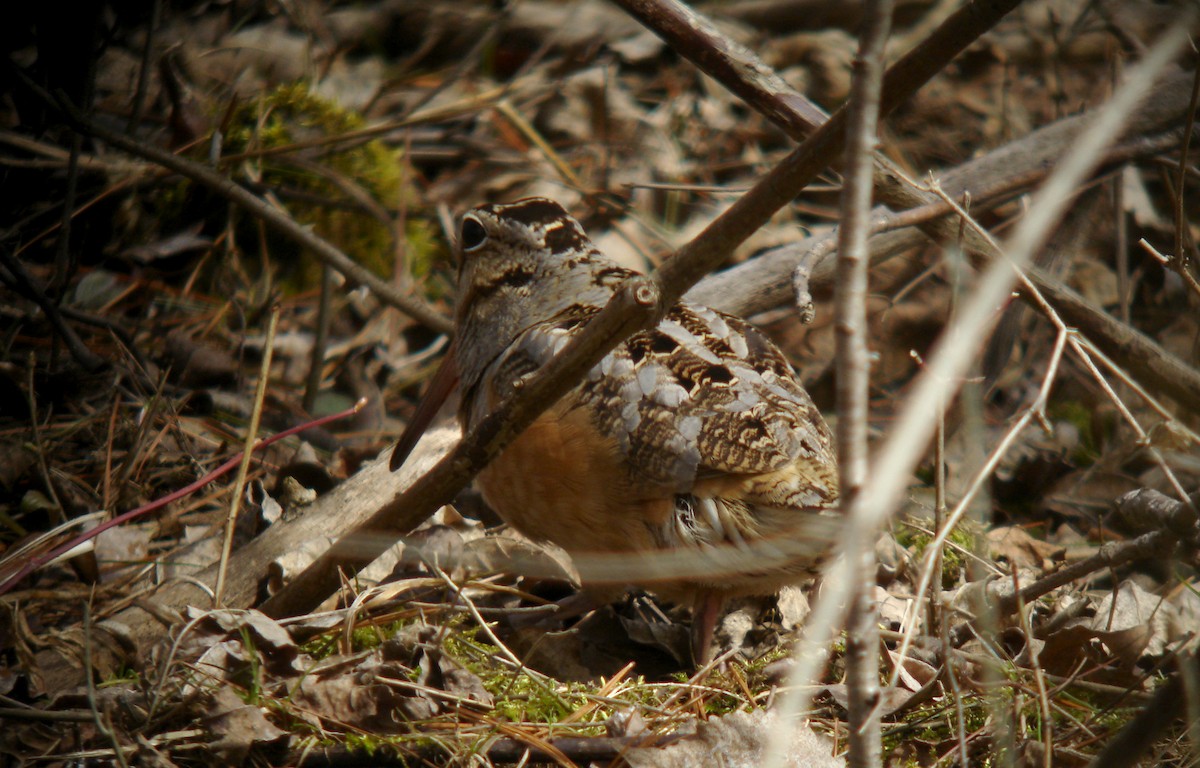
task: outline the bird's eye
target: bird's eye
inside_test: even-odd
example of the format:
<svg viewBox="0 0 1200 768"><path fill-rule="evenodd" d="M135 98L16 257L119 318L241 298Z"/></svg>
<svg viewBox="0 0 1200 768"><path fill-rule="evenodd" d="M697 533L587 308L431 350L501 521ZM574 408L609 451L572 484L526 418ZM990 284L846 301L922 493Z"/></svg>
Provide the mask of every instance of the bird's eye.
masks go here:
<svg viewBox="0 0 1200 768"><path fill-rule="evenodd" d="M466 216L462 222L460 238L460 244L463 251L468 252L476 249L484 244L487 239L487 233L481 222L473 216Z"/></svg>

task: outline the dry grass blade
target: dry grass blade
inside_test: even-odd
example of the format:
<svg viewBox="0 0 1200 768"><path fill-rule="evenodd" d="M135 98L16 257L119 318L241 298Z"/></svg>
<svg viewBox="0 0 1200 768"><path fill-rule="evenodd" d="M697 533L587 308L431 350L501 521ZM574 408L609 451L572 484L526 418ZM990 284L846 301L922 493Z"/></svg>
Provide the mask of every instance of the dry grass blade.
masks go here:
<svg viewBox="0 0 1200 768"><path fill-rule="evenodd" d="M242 502L242 495L245 489L254 446L257 441L263 403L269 385L271 364L280 310L278 306L272 309L267 331L266 343L255 393L253 410L246 435L228 512L225 521L223 541L219 570L214 591L214 606L218 608L222 607L227 568L232 547L237 518Z"/></svg>

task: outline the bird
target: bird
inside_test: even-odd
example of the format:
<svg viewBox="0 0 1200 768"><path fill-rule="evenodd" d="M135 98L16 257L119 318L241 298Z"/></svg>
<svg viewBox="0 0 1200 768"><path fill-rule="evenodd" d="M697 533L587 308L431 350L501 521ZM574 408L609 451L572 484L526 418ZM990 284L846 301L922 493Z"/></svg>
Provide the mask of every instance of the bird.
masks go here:
<svg viewBox="0 0 1200 768"><path fill-rule="evenodd" d="M839 517L836 451L830 430L783 353L764 333L744 319L683 299L668 309L656 326L633 334L595 365L578 385L551 406L479 473L476 483L485 501L507 523L532 539L554 542L580 563L595 562L597 576L644 587L670 602L692 606L692 654L699 664L711 659L715 625L729 598L774 593L785 585L810 580L833 547ZM462 216L457 244L458 270L454 340L425 397L392 454L391 469L397 469L457 383L460 393L457 418L465 433L482 420L581 331L628 279L642 274L606 257L562 206L548 198L533 197L506 204L485 204ZM590 570L579 568L586 589Z"/></svg>

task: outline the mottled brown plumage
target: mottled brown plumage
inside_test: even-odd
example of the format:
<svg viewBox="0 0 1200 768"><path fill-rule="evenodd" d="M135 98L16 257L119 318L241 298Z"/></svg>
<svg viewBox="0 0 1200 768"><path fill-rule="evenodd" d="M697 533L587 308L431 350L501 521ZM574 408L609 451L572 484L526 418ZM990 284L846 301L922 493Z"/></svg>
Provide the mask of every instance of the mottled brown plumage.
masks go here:
<svg viewBox="0 0 1200 768"><path fill-rule="evenodd" d="M761 332L740 318L685 301L673 306L656 328L633 335L600 362L579 385L541 417L480 474L478 484L487 502L508 522L531 537L553 541L585 563L589 555L624 554L653 559L669 552L692 552L701 565L665 574L630 561L627 581L646 584L669 599L694 601L698 658L706 656L718 607L729 596L770 592L811 574L830 546L838 477L830 432L781 352ZM460 423L468 431L587 325L632 271L604 257L560 205L539 197L511 204L481 206L464 216L460 240L459 299L452 359L461 380ZM732 569L718 554L740 553Z"/></svg>

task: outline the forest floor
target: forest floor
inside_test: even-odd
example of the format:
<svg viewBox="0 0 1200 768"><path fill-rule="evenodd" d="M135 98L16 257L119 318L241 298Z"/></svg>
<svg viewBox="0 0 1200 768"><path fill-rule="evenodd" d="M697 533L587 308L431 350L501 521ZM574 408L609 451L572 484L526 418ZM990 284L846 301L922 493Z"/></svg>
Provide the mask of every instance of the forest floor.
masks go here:
<svg viewBox="0 0 1200 768"><path fill-rule="evenodd" d="M0 85L0 317L0 750L12 764L502 764L759 765L774 738L789 765L842 765L847 737L844 637L835 641L810 684L806 726L784 726L792 650L822 582L735 604L718 627L719 662L695 669L687 610L636 590L578 618L554 620L545 606L580 590L571 558L507 529L470 488L396 501L458 438L449 417L425 438L399 473L386 460L448 344L453 324L456 220L471 206L538 195L559 201L612 259L648 273L724 213L849 96L861 4L738 0L695 7L716 26L698 41L657 2L516 0L509 4L381 0L361 3L88 3L74 24L52 24L70 2L13 10ZM1194 765L1197 754L1197 492L1200 486L1200 262L1194 130L1196 57L1179 54L1126 117L986 335L965 339L977 361L925 421L942 435L912 457L907 490L876 545L886 765ZM989 29L949 39L963 50L883 120L878 153L905 177L875 199L892 209L870 241L870 437L879 456L948 329L965 311L990 253L1038 207L1041 183L1148 50L1185 17L1183 7L1151 2L1040 0L1021 5ZM697 300L750 318L785 350L821 411L836 424L833 303L841 155L831 155L821 174L692 290ZM907 0L898 4L887 61L932 45L959 3ZM790 274L808 262L816 319L802 323L794 306ZM952 221L951 237L930 237L932 221Z"/></svg>

